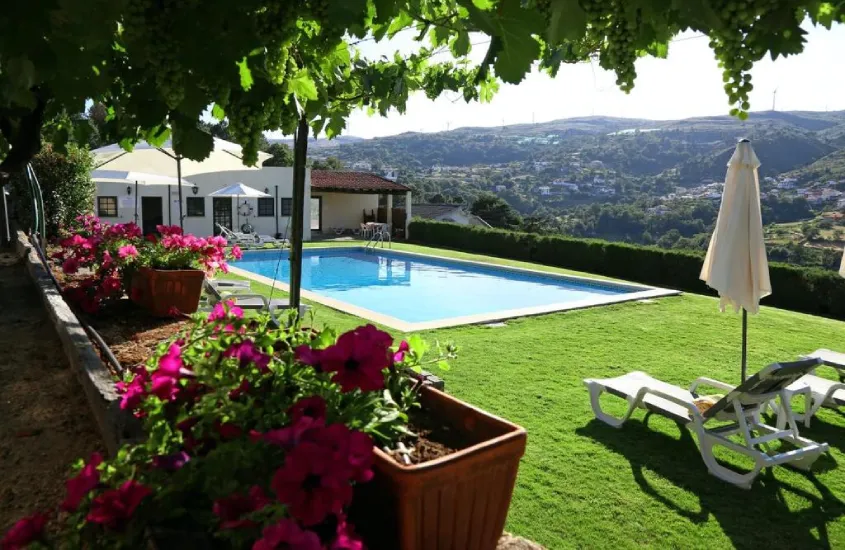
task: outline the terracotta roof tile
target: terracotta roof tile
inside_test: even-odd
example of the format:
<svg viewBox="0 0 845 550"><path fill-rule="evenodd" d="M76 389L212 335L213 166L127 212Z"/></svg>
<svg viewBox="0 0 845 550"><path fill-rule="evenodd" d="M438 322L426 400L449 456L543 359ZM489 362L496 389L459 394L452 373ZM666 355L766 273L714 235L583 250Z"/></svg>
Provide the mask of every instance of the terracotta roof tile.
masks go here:
<svg viewBox="0 0 845 550"><path fill-rule="evenodd" d="M366 172L319 170L311 170L311 187L315 190L349 192L399 192L410 191L409 187L392 181L373 173Z"/></svg>

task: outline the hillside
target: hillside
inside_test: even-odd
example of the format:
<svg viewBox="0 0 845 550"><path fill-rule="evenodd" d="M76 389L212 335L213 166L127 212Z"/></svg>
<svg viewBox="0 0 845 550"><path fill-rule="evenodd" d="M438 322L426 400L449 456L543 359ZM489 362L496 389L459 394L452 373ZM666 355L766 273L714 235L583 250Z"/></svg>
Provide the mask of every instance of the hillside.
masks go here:
<svg viewBox="0 0 845 550"><path fill-rule="evenodd" d="M731 149L739 137L750 137L763 163L762 175L775 175L807 166L845 147L845 111L829 112L790 112L768 111L754 113L744 122L729 116L700 117L681 120L661 121L607 117L585 117L491 128L470 127L435 133L409 133L374 139L339 142L328 154L336 155L346 162L367 161L408 170L419 170L439 166L459 166L490 165L529 161L551 161L573 155L601 161L610 168L635 177L654 176L668 172L677 176L681 185L690 184L703 178L721 178Z"/></svg>

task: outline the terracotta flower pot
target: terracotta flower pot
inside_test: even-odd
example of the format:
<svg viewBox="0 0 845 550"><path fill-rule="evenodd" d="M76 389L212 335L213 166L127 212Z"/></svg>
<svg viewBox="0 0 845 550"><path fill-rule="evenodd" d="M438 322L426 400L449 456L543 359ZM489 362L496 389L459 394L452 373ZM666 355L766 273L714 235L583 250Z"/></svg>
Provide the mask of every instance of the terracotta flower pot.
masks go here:
<svg viewBox="0 0 845 550"><path fill-rule="evenodd" d="M143 307L155 316L172 316L174 309L186 314L195 313L198 307L205 275L203 271L194 269L180 270L158 270L144 267L138 270L132 277L130 295L132 301Z"/></svg>
<svg viewBox="0 0 845 550"><path fill-rule="evenodd" d="M526 447L526 433L523 428L489 414L433 388L426 387L422 389L421 402L426 410L464 435L471 446L452 454L425 463L409 466L401 465L379 449L375 450L374 479L357 487L350 515L351 520L370 549L433 550L495 549L505 524L520 461Z"/></svg>

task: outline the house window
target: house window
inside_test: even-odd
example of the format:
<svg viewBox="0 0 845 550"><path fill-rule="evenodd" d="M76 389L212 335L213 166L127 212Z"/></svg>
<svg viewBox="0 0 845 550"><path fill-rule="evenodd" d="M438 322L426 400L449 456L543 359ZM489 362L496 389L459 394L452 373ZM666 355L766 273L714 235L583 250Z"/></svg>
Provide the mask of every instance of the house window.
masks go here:
<svg viewBox="0 0 845 550"><path fill-rule="evenodd" d="M118 217L118 202L116 196L98 196L98 217Z"/></svg>
<svg viewBox="0 0 845 550"><path fill-rule="evenodd" d="M274 216L274 207L275 203L273 198L258 198L258 217L270 217Z"/></svg>
<svg viewBox="0 0 845 550"><path fill-rule="evenodd" d="M205 201L204 197L187 197L186 201L187 213L187 217L205 217Z"/></svg>
<svg viewBox="0 0 845 550"><path fill-rule="evenodd" d="M292 198L281 198L281 216L286 216L288 217L292 215Z"/></svg>

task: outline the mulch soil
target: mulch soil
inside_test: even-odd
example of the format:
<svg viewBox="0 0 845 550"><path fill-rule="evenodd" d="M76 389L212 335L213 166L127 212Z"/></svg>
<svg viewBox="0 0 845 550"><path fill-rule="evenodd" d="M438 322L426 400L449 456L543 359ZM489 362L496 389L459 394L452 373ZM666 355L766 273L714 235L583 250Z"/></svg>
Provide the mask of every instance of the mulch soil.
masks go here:
<svg viewBox="0 0 845 550"><path fill-rule="evenodd" d="M74 460L81 457L88 458L94 450L104 452L104 446L81 386L64 353L61 343L47 314L38 291L23 266L19 264L0 268L0 535L22 517L38 510L48 511L58 506L65 494L64 482Z"/></svg>

